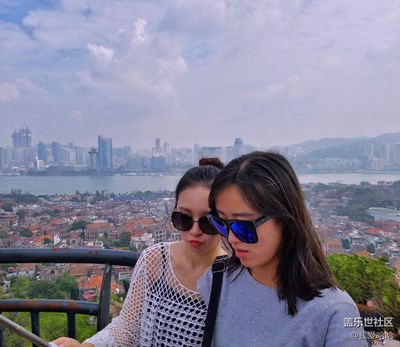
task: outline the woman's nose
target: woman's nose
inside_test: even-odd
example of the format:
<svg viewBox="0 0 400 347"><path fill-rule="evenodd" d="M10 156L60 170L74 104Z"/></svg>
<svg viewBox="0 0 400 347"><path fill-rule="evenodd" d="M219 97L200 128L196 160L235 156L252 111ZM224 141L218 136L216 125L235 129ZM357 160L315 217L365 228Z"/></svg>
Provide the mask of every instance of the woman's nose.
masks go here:
<svg viewBox="0 0 400 347"><path fill-rule="evenodd" d="M228 239L229 243L234 244L240 242L241 242L231 230L229 230L228 233Z"/></svg>
<svg viewBox="0 0 400 347"><path fill-rule="evenodd" d="M198 222L196 221L195 220L190 230L188 231L193 235L201 235L203 232L199 226Z"/></svg>

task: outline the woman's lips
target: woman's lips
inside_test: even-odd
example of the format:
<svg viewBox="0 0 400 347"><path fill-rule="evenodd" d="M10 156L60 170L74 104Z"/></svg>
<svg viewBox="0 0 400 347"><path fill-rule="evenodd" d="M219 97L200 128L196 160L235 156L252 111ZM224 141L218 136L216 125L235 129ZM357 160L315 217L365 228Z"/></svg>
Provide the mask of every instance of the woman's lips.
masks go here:
<svg viewBox="0 0 400 347"><path fill-rule="evenodd" d="M249 252L245 250L239 249L235 249L235 255L239 258L244 258L247 254L248 256Z"/></svg>
<svg viewBox="0 0 400 347"><path fill-rule="evenodd" d="M190 245L194 248L199 248L202 244L202 242L194 240L190 240L192 241L189 241Z"/></svg>

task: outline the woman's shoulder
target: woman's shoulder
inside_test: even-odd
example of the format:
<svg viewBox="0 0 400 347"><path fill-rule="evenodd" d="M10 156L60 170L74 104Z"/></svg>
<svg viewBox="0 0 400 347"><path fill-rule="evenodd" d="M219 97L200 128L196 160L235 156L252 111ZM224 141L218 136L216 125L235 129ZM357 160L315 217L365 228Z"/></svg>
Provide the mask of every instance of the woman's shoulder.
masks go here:
<svg viewBox="0 0 400 347"><path fill-rule="evenodd" d="M320 295L316 297L309 301L301 301L300 305L307 311L320 311L327 315L332 314L346 314L354 316L358 314L358 310L356 305L354 301L347 292L339 288L331 287L320 290Z"/></svg>
<svg viewBox="0 0 400 347"><path fill-rule="evenodd" d="M171 245L174 242L161 242L150 246L143 250L142 254L148 255L147 254L159 253L162 251L166 251L170 249Z"/></svg>
<svg viewBox="0 0 400 347"><path fill-rule="evenodd" d="M139 264L161 264L163 259L165 260L163 261L168 261L172 242L161 242L148 247L144 249L139 258L138 263Z"/></svg>
<svg viewBox="0 0 400 347"><path fill-rule="evenodd" d="M334 287L330 287L321 290L321 294L320 296L324 301L331 302L338 304L341 303L346 304L350 304L356 306L354 301L353 300L347 292L339 288Z"/></svg>
<svg viewBox="0 0 400 347"><path fill-rule="evenodd" d="M200 292L204 298L208 298L210 293L213 279L213 272L211 266L200 278L197 283L197 287ZM235 285L240 285L241 274L245 268L241 264L237 268L233 269L229 269L225 268L223 275L223 286L230 285L234 280L239 279L235 283Z"/></svg>

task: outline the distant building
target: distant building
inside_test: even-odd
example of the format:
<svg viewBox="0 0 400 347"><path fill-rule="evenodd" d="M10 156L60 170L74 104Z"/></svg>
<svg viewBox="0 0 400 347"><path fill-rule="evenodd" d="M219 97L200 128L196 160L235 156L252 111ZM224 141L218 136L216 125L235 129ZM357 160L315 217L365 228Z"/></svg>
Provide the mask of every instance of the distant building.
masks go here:
<svg viewBox="0 0 400 347"><path fill-rule="evenodd" d="M89 164L88 166L90 170L96 170L98 167L97 163L98 151L94 148L92 148L89 152Z"/></svg>
<svg viewBox="0 0 400 347"><path fill-rule="evenodd" d="M164 142L163 147L163 154L166 156L168 156L170 152L170 147L168 142Z"/></svg>
<svg viewBox="0 0 400 347"><path fill-rule="evenodd" d="M243 140L242 138L236 138L234 142L233 151L234 158L235 157L237 157L245 153L245 149L244 145Z"/></svg>
<svg viewBox="0 0 400 347"><path fill-rule="evenodd" d="M194 165L197 165L200 158L200 146L199 144L195 144L193 150L193 155Z"/></svg>
<svg viewBox="0 0 400 347"><path fill-rule="evenodd" d="M80 147L74 146L76 164L80 165L84 165L87 163L88 157L88 153L87 148Z"/></svg>
<svg viewBox="0 0 400 347"><path fill-rule="evenodd" d="M61 144L57 142L52 142L51 147L51 154L53 158L53 162L58 163L62 162L63 158L63 154Z"/></svg>
<svg viewBox="0 0 400 347"><path fill-rule="evenodd" d="M155 141L155 152L156 154L161 152L161 145L160 138L156 138Z"/></svg>
<svg viewBox="0 0 400 347"><path fill-rule="evenodd" d="M10 162L10 156L11 158L10 151L11 150L4 148L0 148L0 171L2 171L6 169Z"/></svg>
<svg viewBox="0 0 400 347"><path fill-rule="evenodd" d="M382 143L380 147L380 158L383 164L387 164L389 163L390 155L389 148L390 148L388 143Z"/></svg>
<svg viewBox="0 0 400 347"><path fill-rule="evenodd" d="M156 155L158 156L152 156L151 161L151 171L154 172L165 172L166 168L166 162L165 157L161 155Z"/></svg>
<svg viewBox="0 0 400 347"><path fill-rule="evenodd" d="M12 144L13 148L30 147L32 147L32 134L31 130L27 127L20 127L19 130L15 130L12 134Z"/></svg>
<svg viewBox="0 0 400 347"><path fill-rule="evenodd" d="M216 157L222 159L224 156L224 152L222 147L201 147L199 153L199 157Z"/></svg>
<svg viewBox="0 0 400 347"><path fill-rule="evenodd" d="M363 155L368 159L372 159L374 156L374 147L373 143L365 143L363 149Z"/></svg>
<svg viewBox="0 0 400 347"><path fill-rule="evenodd" d="M40 141L38 145L38 159L43 161L45 164L47 161L47 150L46 145L42 142Z"/></svg>
<svg viewBox="0 0 400 347"><path fill-rule="evenodd" d="M367 211L368 214L373 217L375 221L393 221L400 222L400 211L392 209L377 207L370 207Z"/></svg>
<svg viewBox="0 0 400 347"><path fill-rule="evenodd" d="M39 159L38 156L35 156L34 164L34 168L36 171L40 171L44 169L44 161Z"/></svg>
<svg viewBox="0 0 400 347"><path fill-rule="evenodd" d="M394 146L394 164L399 165L400 163L400 143L395 143Z"/></svg>
<svg viewBox="0 0 400 347"><path fill-rule="evenodd" d="M100 134L98 137L98 150L97 165L100 171L107 171L112 169L113 167L113 155L112 142L111 138L103 138Z"/></svg>

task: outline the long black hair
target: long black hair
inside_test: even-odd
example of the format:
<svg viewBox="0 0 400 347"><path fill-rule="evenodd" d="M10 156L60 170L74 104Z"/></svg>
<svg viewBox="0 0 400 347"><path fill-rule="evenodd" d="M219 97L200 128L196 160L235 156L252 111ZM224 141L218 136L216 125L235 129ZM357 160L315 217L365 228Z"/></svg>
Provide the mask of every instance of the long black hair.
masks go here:
<svg viewBox="0 0 400 347"><path fill-rule="evenodd" d="M331 274L319 240L314 228L305 203L300 183L289 161L281 154L274 152L255 151L241 156L231 161L215 178L209 197L210 208L215 209L215 199L222 190L231 185L235 185L246 202L251 208L262 214L272 216L282 227L282 237L277 253L278 262L276 275L277 281L277 291L279 298L287 301L288 314L293 315L297 313L297 298L308 300L321 295L321 289L337 286ZM230 270L239 267L240 260L233 254L230 260Z"/></svg>

